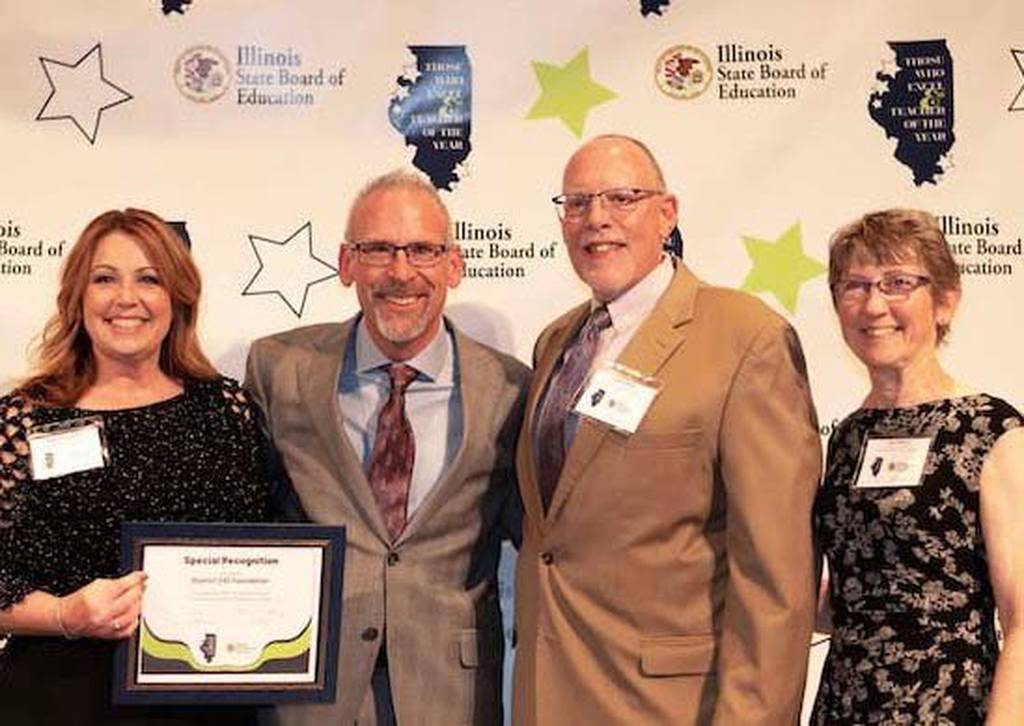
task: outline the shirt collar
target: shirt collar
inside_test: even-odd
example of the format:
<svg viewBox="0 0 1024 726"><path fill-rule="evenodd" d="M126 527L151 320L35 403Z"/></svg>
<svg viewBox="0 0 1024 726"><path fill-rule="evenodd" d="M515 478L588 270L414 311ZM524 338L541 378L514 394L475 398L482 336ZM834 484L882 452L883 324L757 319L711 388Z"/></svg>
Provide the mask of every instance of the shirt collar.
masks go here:
<svg viewBox="0 0 1024 726"><path fill-rule="evenodd" d="M451 382L453 378L453 347L446 320L442 323L434 337L425 349L411 359L404 362L416 369L422 378L436 382ZM390 365L393 361L383 354L373 340L364 322L364 318L360 316L356 326L355 347L356 374L361 374L374 371Z"/></svg>
<svg viewBox="0 0 1024 726"><path fill-rule="evenodd" d="M674 266L669 256L663 254L659 264L629 290L607 304L613 327L616 331L628 330L634 327L649 314L670 284L674 274ZM601 303L592 300L591 305L592 310Z"/></svg>

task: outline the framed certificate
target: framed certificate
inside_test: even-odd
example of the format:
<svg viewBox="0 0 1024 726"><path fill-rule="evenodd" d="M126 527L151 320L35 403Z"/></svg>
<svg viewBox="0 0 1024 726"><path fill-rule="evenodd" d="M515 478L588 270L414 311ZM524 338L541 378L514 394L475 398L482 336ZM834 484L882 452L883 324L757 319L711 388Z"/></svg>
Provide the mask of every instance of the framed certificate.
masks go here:
<svg viewBox="0 0 1024 726"><path fill-rule="evenodd" d="M115 662L113 702L117 703L264 703L290 701L332 702L335 698L345 541L344 528L302 524L127 523L122 523L122 563L125 571L144 570L148 576L139 627L133 636L120 642Z"/></svg>

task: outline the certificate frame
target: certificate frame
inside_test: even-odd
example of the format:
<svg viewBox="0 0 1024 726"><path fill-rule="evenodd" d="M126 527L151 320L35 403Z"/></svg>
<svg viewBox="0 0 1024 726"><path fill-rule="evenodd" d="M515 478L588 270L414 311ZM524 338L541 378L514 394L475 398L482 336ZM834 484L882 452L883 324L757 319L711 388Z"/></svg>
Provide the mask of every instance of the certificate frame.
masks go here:
<svg viewBox="0 0 1024 726"><path fill-rule="evenodd" d="M309 622L316 625L308 658L313 660L308 680L301 682L269 682L254 671L251 680L234 669L211 672L220 676L230 672L231 682L219 681L208 672L190 671L183 682L148 682L140 676L141 640L144 636L142 625L130 637L120 641L115 651L112 698L115 704L262 704L285 702L331 702L335 701L342 611L342 591L346 540L344 527L309 524L259 524L123 522L121 528L121 556L123 571L145 570L147 549L154 558L159 547L171 552L199 547L214 553L219 548L230 548L234 554L241 550L282 552L281 547L320 553L319 595Z"/></svg>

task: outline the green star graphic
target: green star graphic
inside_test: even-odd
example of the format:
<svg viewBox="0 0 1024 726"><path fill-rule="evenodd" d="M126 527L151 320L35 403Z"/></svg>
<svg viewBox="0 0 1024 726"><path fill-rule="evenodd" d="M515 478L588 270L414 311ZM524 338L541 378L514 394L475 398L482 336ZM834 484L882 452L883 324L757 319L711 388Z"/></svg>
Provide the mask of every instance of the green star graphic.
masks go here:
<svg viewBox="0 0 1024 726"><path fill-rule="evenodd" d="M744 235L742 239L753 265L740 289L755 293L770 292L791 313L795 312L800 286L805 282L824 273L827 268L820 262L805 255L803 251L800 223L796 222L774 242Z"/></svg>
<svg viewBox="0 0 1024 726"><path fill-rule="evenodd" d="M584 48L573 58L562 67L537 61L531 62L542 93L528 113L527 120L553 117L559 117L577 137L581 137L588 112L594 107L615 98L616 94L609 89L593 81L590 76L588 49Z"/></svg>

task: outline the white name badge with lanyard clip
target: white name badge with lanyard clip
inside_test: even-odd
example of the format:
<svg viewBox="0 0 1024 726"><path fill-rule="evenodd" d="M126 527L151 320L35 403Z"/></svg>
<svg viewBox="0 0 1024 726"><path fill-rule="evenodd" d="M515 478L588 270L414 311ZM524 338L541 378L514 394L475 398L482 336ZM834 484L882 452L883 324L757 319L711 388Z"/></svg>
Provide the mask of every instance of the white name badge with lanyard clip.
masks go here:
<svg viewBox="0 0 1024 726"><path fill-rule="evenodd" d="M859 465L854 487L859 489L916 487L921 485L927 460L934 438L932 435L922 437L869 437L862 447Z"/></svg>
<svg viewBox="0 0 1024 726"><path fill-rule="evenodd" d="M661 382L618 364L612 364L595 370L591 375L573 409L574 413L600 421L624 433L631 434L635 432L661 387Z"/></svg>
<svg viewBox="0 0 1024 726"><path fill-rule="evenodd" d="M100 416L90 416L52 424L41 425L28 432L27 437L30 453L31 472L34 479L38 481L50 479L78 472L104 467L110 458L104 434L104 423Z"/></svg>

